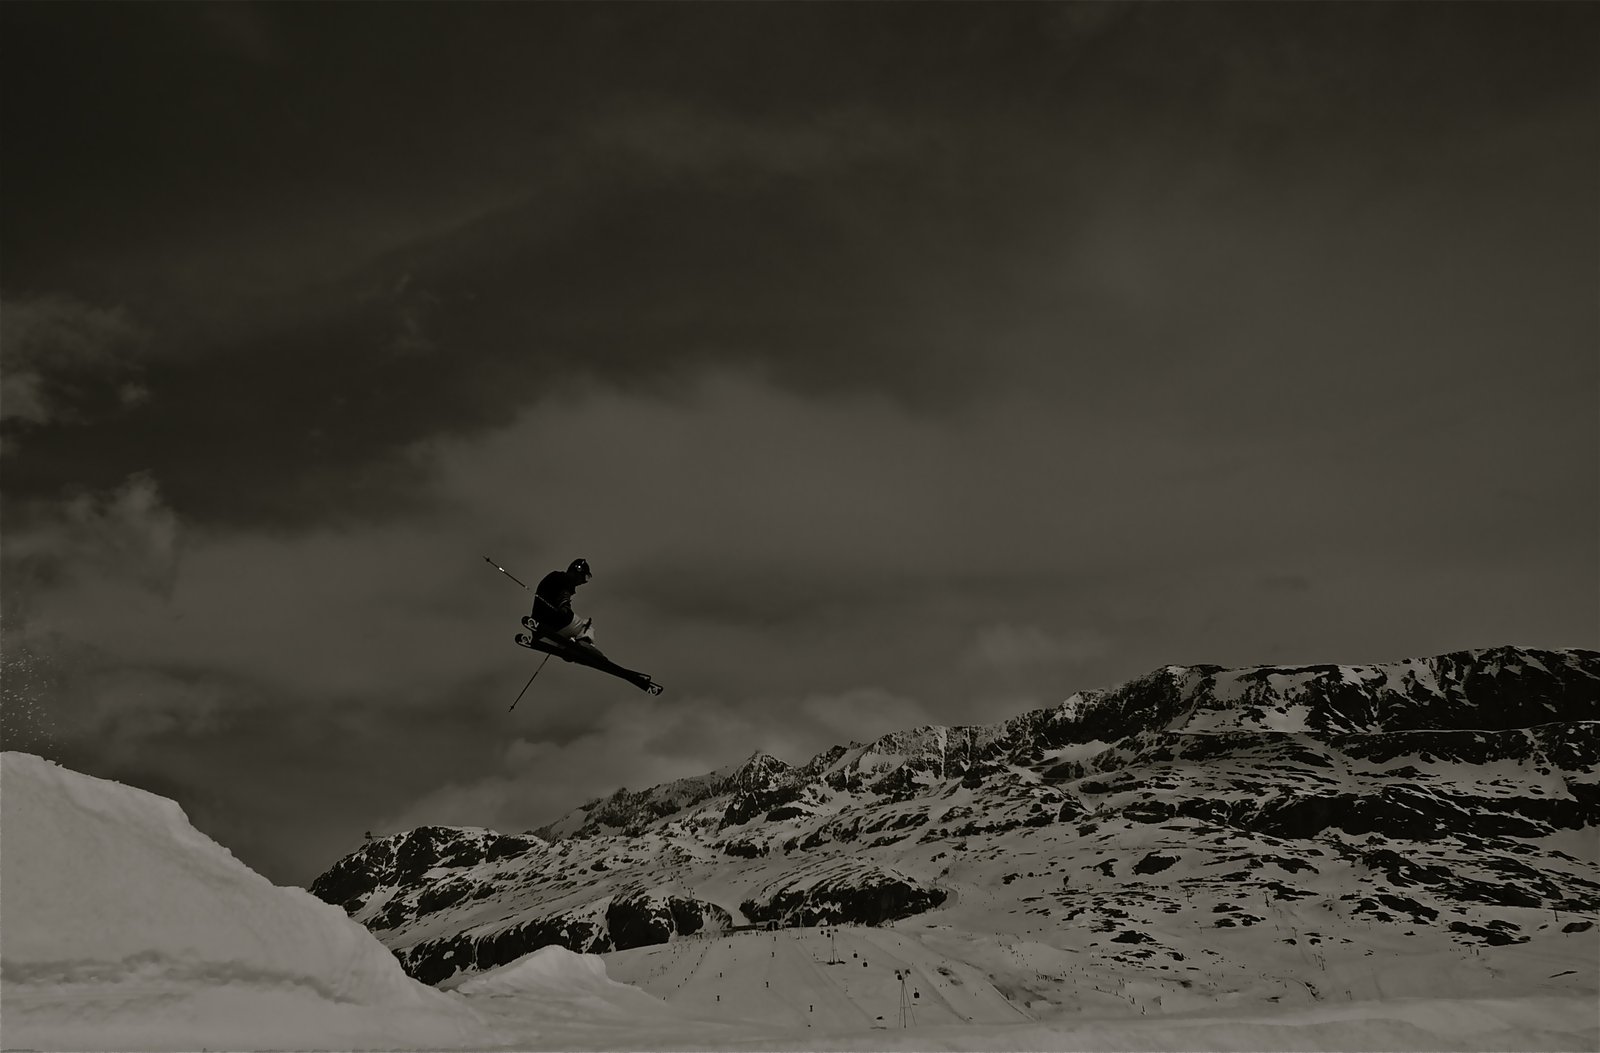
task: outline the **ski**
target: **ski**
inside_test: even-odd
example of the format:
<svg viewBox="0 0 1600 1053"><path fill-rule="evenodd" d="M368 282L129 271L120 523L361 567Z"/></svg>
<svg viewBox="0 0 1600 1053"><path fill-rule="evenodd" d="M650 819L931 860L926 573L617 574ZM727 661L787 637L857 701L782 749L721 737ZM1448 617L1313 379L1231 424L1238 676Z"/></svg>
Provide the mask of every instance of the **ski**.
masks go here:
<svg viewBox="0 0 1600 1053"><path fill-rule="evenodd" d="M522 621L528 632L515 634L514 640L520 646L560 658L565 661L581 665L616 676L629 682L652 695L660 695L663 690L662 685L656 683L646 674L625 668L611 661L596 651L537 632L531 625L532 619L525 616Z"/></svg>

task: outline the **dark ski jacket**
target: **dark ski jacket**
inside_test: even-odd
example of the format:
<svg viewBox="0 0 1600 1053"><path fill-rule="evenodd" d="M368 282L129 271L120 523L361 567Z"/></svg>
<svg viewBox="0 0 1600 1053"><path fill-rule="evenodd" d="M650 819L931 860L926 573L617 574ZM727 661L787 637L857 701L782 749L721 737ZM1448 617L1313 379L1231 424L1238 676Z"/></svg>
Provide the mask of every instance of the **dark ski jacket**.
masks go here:
<svg viewBox="0 0 1600 1053"><path fill-rule="evenodd" d="M538 584L532 611L533 618L541 627L551 630L558 630L570 624L574 617L571 603L577 585L582 583L583 579L564 570L556 570L546 575Z"/></svg>

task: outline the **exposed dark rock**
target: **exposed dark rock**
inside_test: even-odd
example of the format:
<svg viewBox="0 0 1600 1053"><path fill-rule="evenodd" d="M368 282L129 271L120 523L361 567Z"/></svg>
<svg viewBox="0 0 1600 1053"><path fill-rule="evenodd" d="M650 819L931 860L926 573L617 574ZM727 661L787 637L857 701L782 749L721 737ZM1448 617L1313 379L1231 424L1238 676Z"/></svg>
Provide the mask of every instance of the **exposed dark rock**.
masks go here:
<svg viewBox="0 0 1600 1053"><path fill-rule="evenodd" d="M489 935L473 937L465 933L452 937L425 941L396 953L408 974L425 983L437 983L461 971L480 971L504 965L545 946L561 946L578 953L601 953L664 942L676 934L687 935L706 929L725 929L731 925L731 914L717 905L675 896L655 897L639 894L614 898L606 909L603 923L569 914L556 914L521 922Z"/></svg>
<svg viewBox="0 0 1600 1053"><path fill-rule="evenodd" d="M782 887L758 899L745 900L740 906L743 913L755 922L778 921L786 925L850 924L877 925L923 912L942 903L947 894L943 889L925 887L911 879L875 870L869 870L800 887Z"/></svg>
<svg viewBox="0 0 1600 1053"><path fill-rule="evenodd" d="M600 927L591 922L558 916L519 923L488 936L473 937L465 933L452 937L426 941L396 952L407 974L422 982L436 984L462 971L480 971L506 964L543 947L557 945L581 953L599 953L612 949L609 939Z"/></svg>
<svg viewBox="0 0 1600 1053"><path fill-rule="evenodd" d="M1485 944L1494 945L1505 945L1528 942L1528 937L1517 935L1499 928L1486 928L1455 920L1448 927L1450 931L1477 937Z"/></svg>
<svg viewBox="0 0 1600 1053"><path fill-rule="evenodd" d="M1179 857L1173 856L1166 856L1154 851L1148 854L1132 867L1133 873L1138 874L1154 874L1165 870L1177 862Z"/></svg>
<svg viewBox="0 0 1600 1053"><path fill-rule="evenodd" d="M705 929L726 929L731 923L731 915L720 906L675 896L657 897L636 894L613 897L606 913L606 925L612 949L624 950L667 942L674 935L689 935Z"/></svg>
<svg viewBox="0 0 1600 1053"><path fill-rule="evenodd" d="M438 912L466 898L473 890L472 883L465 881L457 880L434 885L426 889L417 897L417 910L419 914Z"/></svg>
<svg viewBox="0 0 1600 1053"><path fill-rule="evenodd" d="M372 841L337 863L313 882L309 890L320 899L354 912L379 888L417 884L425 873L435 867L462 868L527 853L543 846L543 840L528 836L513 836L448 827L424 826L400 835Z"/></svg>
<svg viewBox="0 0 1600 1053"><path fill-rule="evenodd" d="M731 795L723 815L723 825L742 825L757 816L793 802L800 798L804 786L795 778L795 770L782 761L767 754L758 752L730 776L724 787Z"/></svg>
<svg viewBox="0 0 1600 1053"><path fill-rule="evenodd" d="M1170 820L1176 813L1176 807L1169 801L1155 799L1141 801L1130 804L1122 809L1122 816L1129 821L1147 824L1158 824Z"/></svg>
<svg viewBox="0 0 1600 1053"><path fill-rule="evenodd" d="M1384 873L1391 884L1406 886L1417 884L1428 885L1437 885L1449 882L1453 874L1448 868L1417 863L1392 850L1377 849L1361 853L1360 860L1364 865Z"/></svg>
<svg viewBox="0 0 1600 1053"><path fill-rule="evenodd" d="M1376 899L1397 913L1409 915L1416 924L1430 922L1438 917L1439 912L1423 905L1410 898L1383 893L1379 893Z"/></svg>

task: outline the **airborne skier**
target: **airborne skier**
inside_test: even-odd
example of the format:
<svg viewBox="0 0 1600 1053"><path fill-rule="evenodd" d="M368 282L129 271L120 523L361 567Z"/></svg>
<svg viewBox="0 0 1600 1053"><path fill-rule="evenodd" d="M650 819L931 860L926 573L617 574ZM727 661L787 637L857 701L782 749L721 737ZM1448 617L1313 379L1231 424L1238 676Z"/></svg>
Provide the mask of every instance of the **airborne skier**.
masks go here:
<svg viewBox="0 0 1600 1053"><path fill-rule="evenodd" d="M531 617L535 624L531 628L547 636L572 640L593 647L590 631L591 620L578 621L571 604L577 588L588 582L593 576L586 559L579 558L572 561L566 570L555 570L543 577L536 588Z"/></svg>
<svg viewBox="0 0 1600 1053"><path fill-rule="evenodd" d="M592 619L579 619L572 608L572 600L577 589L593 577L587 561L580 558L572 561L566 570L555 570L543 577L536 588L531 614L521 621L530 632L516 636L519 645L620 677L651 694L660 694L662 690L648 675L624 668L608 659L593 643Z"/></svg>

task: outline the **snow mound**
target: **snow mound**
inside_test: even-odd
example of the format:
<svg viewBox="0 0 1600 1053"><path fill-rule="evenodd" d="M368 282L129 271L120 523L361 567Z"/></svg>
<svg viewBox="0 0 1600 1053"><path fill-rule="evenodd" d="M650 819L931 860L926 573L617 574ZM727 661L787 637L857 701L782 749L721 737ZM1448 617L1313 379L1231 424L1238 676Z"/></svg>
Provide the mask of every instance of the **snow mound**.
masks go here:
<svg viewBox="0 0 1600 1053"><path fill-rule="evenodd" d="M4 991L6 1047L95 1049L300 1048L401 1048L469 1044L481 1031L478 1018L460 999L414 982L369 931L303 890L275 886L190 825L177 803L134 788L73 772L35 756L9 752L0 757L0 822L5 836L0 859L0 990Z"/></svg>
<svg viewBox="0 0 1600 1053"><path fill-rule="evenodd" d="M552 944L461 982L456 990L488 1017L501 1023L503 1032L545 1049L662 1049L667 1036L673 1036L672 1044L693 1048L744 1048L752 1031L770 1035L766 1027L739 1020L736 1014L707 1014L671 1004L638 988L610 979L603 959L597 955L576 953ZM536 1035L530 1030L528 1013L536 1013Z"/></svg>
<svg viewBox="0 0 1600 1053"><path fill-rule="evenodd" d="M596 955L576 953L559 946L551 945L532 952L510 963L472 978L455 989L462 994L472 996L508 996L569 999L580 998L597 998L609 1001L642 999L659 1007L659 1001L634 987L610 980L603 959Z"/></svg>

